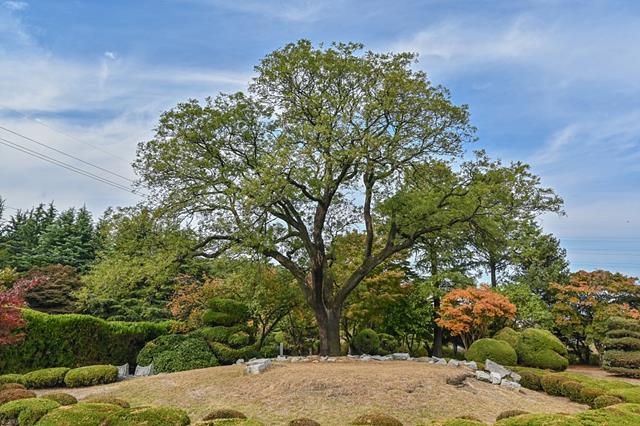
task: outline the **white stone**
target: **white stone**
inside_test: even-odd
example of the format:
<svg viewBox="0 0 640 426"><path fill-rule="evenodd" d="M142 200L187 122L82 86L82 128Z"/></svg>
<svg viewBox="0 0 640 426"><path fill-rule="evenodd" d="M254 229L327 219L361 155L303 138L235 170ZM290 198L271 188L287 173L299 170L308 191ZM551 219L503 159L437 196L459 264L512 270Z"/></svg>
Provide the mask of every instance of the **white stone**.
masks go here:
<svg viewBox="0 0 640 426"><path fill-rule="evenodd" d="M483 371L478 370L475 372L475 376L477 380L488 382L491 382L491 378L490 374Z"/></svg>
<svg viewBox="0 0 640 426"><path fill-rule="evenodd" d="M134 376L146 376L153 375L153 364L151 364L147 366L143 366L137 365L134 374Z"/></svg>
<svg viewBox="0 0 640 426"><path fill-rule="evenodd" d="M286 356L282 355L278 355L276 358L276 361L281 362L287 362L291 360Z"/></svg>
<svg viewBox="0 0 640 426"><path fill-rule="evenodd" d="M460 365L460 361L455 359L451 359L448 361L448 365L451 366L458 367Z"/></svg>
<svg viewBox="0 0 640 426"><path fill-rule="evenodd" d="M244 359L242 358L238 359L235 363L237 365L241 365L245 363Z"/></svg>
<svg viewBox="0 0 640 426"><path fill-rule="evenodd" d="M477 369L477 363L474 361L463 361L462 364L466 367L472 370L476 371Z"/></svg>
<svg viewBox="0 0 640 426"><path fill-rule="evenodd" d="M371 361L372 357L368 355L361 355L359 359L361 361L366 361L364 362Z"/></svg>
<svg viewBox="0 0 640 426"><path fill-rule="evenodd" d="M257 374L261 373L270 367L272 363L271 359L267 359L263 358L264 359L258 359L252 360L246 363L245 371L249 374Z"/></svg>
<svg viewBox="0 0 640 426"><path fill-rule="evenodd" d="M123 378L127 377L129 374L129 364L127 363L123 365L117 367L118 369L118 378L122 379Z"/></svg>
<svg viewBox="0 0 640 426"><path fill-rule="evenodd" d="M393 353L392 356L393 360L409 360L410 358L410 354L408 353Z"/></svg>
<svg viewBox="0 0 640 426"><path fill-rule="evenodd" d="M511 389L518 390L522 387L521 386L520 384L513 381L503 379L500 384L500 386L506 387Z"/></svg>
<svg viewBox="0 0 640 426"><path fill-rule="evenodd" d="M420 362L433 363L433 359L430 357L418 357L420 358L415 358L414 361Z"/></svg>
<svg viewBox="0 0 640 426"><path fill-rule="evenodd" d="M433 357L434 360L436 365L446 365L447 363L446 359L437 357Z"/></svg>
<svg viewBox="0 0 640 426"><path fill-rule="evenodd" d="M511 379L515 382L518 383L520 382L521 378L521 376L515 372L512 371L510 374Z"/></svg>
<svg viewBox="0 0 640 426"><path fill-rule="evenodd" d="M499 374L501 378L503 378L507 376L511 373L511 371L497 363L494 362L489 359L487 359L485 363L485 369L490 372Z"/></svg>
<svg viewBox="0 0 640 426"><path fill-rule="evenodd" d="M497 385L501 383L502 379L501 375L498 373L494 372L490 372L491 383Z"/></svg>

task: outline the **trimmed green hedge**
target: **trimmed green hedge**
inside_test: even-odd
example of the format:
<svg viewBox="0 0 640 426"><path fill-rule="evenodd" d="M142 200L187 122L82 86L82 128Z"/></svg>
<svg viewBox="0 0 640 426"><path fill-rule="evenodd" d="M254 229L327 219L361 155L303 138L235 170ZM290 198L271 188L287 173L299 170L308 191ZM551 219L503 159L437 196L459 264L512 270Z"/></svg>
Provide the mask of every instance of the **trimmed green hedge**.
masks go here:
<svg viewBox="0 0 640 426"><path fill-rule="evenodd" d="M116 381L118 376L118 368L112 365L94 365L90 366L82 367L70 370L66 375L64 379L65 385L69 387L91 386L95 385L112 383Z"/></svg>
<svg viewBox="0 0 640 426"><path fill-rule="evenodd" d="M37 389L41 388L58 387L64 386L64 379L66 375L71 369L64 367L58 367L56 368L50 368L33 371L22 375L21 382L23 384L28 388L33 388Z"/></svg>
<svg viewBox="0 0 640 426"><path fill-rule="evenodd" d="M476 340L466 352L466 360L484 363L488 359L489 359L499 364L509 366L516 365L517 361L517 356L515 350L505 341L487 338Z"/></svg>
<svg viewBox="0 0 640 426"><path fill-rule="evenodd" d="M117 365L126 363L135 364L137 354L147 342L159 336L170 332L170 322L157 323L145 322L111 322L87 315L68 314L60 315L50 315L30 310L24 310L23 314L27 322L25 329L26 336L24 341L16 345L0 347L0 373L5 372L19 373L51 367L76 367L95 364L113 364Z"/></svg>
<svg viewBox="0 0 640 426"><path fill-rule="evenodd" d="M21 426L30 426L35 425L38 420L51 411L60 406L57 402L48 399L34 398L11 401L0 406L0 424L7 425L16 423Z"/></svg>
<svg viewBox="0 0 640 426"><path fill-rule="evenodd" d="M123 408L112 404L90 403L79 403L74 405L67 407L52 410L42 418L37 424L37 426L92 426L101 426L110 415L123 410Z"/></svg>
<svg viewBox="0 0 640 426"><path fill-rule="evenodd" d="M569 363L566 357L568 352L564 344L555 336L550 331L534 328L529 328L521 332L517 342L517 355L520 364L524 366L561 371L566 369Z"/></svg>
<svg viewBox="0 0 640 426"><path fill-rule="evenodd" d="M604 369L610 372L630 377L640 377L640 339L638 335L640 328L640 321L631 319L614 317L609 320L607 336L603 343L605 349L602 359L602 365Z"/></svg>
<svg viewBox="0 0 640 426"><path fill-rule="evenodd" d="M186 412L180 409L165 407L160 408L150 407L142 407L133 409L120 411L109 416L106 423L110 426L138 426L142 425L147 426L185 426L190 424L190 420Z"/></svg>

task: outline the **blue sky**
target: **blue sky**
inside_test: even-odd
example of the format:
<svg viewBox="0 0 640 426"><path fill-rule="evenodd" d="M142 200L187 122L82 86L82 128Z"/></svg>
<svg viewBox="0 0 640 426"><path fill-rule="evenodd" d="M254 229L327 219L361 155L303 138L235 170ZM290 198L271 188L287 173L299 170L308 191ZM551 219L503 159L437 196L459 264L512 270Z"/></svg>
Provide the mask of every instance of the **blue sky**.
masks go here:
<svg viewBox="0 0 640 426"><path fill-rule="evenodd" d="M234 0L72 1L58 0L0 1L0 125L133 179L130 166L137 143L150 137L160 112L189 97L202 98L223 91L243 90L261 56L291 41L306 37L314 42L357 41L376 51L412 51L420 53L419 67L435 82L449 87L455 102L469 104L480 141L474 146L504 160L523 160L565 199L567 217L543 217L545 229L560 237L575 269L605 268L640 276L640 17L640 1L541 0L457 1ZM85 204L97 214L110 205L131 205L139 200L136 196L70 172L0 145L0 193L10 207L21 208L53 200L61 207ZM44 148L0 129L0 137L43 152ZM50 156L81 166L78 162L49 151ZM126 185L128 181L106 175Z"/></svg>

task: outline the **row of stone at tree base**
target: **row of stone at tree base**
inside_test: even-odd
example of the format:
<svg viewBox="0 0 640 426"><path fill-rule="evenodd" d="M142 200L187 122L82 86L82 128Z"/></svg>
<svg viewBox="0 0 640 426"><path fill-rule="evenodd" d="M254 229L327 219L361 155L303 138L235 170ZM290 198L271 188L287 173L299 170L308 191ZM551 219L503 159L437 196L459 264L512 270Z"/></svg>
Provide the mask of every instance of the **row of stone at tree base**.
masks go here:
<svg viewBox="0 0 640 426"><path fill-rule="evenodd" d="M521 389L519 382L522 377L518 374L488 359L487 358L485 365L485 371L477 370L475 374L476 379L498 385L517 390Z"/></svg>

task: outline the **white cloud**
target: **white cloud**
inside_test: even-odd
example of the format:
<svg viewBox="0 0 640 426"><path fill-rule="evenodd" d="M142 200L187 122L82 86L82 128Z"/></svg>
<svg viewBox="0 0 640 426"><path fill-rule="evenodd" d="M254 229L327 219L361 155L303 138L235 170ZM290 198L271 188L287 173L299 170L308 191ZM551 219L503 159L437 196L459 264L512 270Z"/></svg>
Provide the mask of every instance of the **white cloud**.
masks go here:
<svg viewBox="0 0 640 426"><path fill-rule="evenodd" d="M268 1L254 0L231 1L223 0L198 0L203 1L216 7L246 13L271 17L287 21L302 22L312 22L317 21L325 17L328 12L335 12L335 8L344 1L340 0L321 1L315 0L279 0L267 2Z"/></svg>
<svg viewBox="0 0 640 426"><path fill-rule="evenodd" d="M6 8L13 11L20 11L25 9L30 5L26 2L22 1L6 1L3 3Z"/></svg>
<svg viewBox="0 0 640 426"><path fill-rule="evenodd" d="M109 59L114 60L116 60L116 53L110 51L106 51L105 53L104 51L104 56Z"/></svg>

